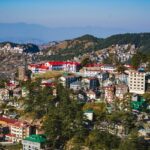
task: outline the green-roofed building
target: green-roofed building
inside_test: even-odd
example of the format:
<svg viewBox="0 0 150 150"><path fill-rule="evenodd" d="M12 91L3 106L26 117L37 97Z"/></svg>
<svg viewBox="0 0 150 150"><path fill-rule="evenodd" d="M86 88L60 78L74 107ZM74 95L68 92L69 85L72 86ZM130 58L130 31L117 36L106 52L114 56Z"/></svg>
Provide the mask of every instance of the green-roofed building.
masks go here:
<svg viewBox="0 0 150 150"><path fill-rule="evenodd" d="M144 98L139 96L137 100L136 101L132 101L131 104L132 109L138 111L142 111L142 109L147 107L147 106L146 102Z"/></svg>
<svg viewBox="0 0 150 150"><path fill-rule="evenodd" d="M44 150L44 149L46 142L46 137L43 135L37 134L39 135L30 135L30 136L25 138L22 142L23 146L23 150Z"/></svg>

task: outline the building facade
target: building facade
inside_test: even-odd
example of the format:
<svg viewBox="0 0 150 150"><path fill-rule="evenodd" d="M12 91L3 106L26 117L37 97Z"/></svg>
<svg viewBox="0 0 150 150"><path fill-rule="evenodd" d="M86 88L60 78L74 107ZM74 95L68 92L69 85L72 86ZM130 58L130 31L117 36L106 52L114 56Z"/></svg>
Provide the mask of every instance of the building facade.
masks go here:
<svg viewBox="0 0 150 150"><path fill-rule="evenodd" d="M144 72L134 71L130 71L129 74L128 82L129 90L130 93L143 94L145 93L146 88L145 84L146 86L146 73Z"/></svg>
<svg viewBox="0 0 150 150"><path fill-rule="evenodd" d="M25 138L22 142L23 148L23 150L44 150L45 148L46 139L44 135L30 135L30 136Z"/></svg>

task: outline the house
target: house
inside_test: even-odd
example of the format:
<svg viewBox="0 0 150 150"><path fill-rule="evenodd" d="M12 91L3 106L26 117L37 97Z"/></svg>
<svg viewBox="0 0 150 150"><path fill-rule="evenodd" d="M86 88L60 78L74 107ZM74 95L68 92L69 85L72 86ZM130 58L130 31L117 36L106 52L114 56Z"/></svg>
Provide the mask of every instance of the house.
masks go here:
<svg viewBox="0 0 150 150"><path fill-rule="evenodd" d="M98 78L89 78L89 89L95 90L95 89L99 88L100 84Z"/></svg>
<svg viewBox="0 0 150 150"><path fill-rule="evenodd" d="M46 80L42 79L41 84L42 87L51 87L55 86L54 79L50 79Z"/></svg>
<svg viewBox="0 0 150 150"><path fill-rule="evenodd" d="M115 96L119 98L119 99L123 99L124 95L128 92L128 86L125 84L119 84L121 85L116 85L115 88Z"/></svg>
<svg viewBox="0 0 150 150"><path fill-rule="evenodd" d="M80 90L77 95L77 98L79 102L84 103L87 101L87 96L85 92Z"/></svg>
<svg viewBox="0 0 150 150"><path fill-rule="evenodd" d="M104 87L104 94L105 92L104 96L105 100L109 103L112 103L114 99L114 95L115 91L114 90L114 86L106 86L108 87Z"/></svg>
<svg viewBox="0 0 150 150"><path fill-rule="evenodd" d="M99 79L99 82L102 82L109 78L109 73L107 72L102 72L101 70L101 72L97 74L97 78Z"/></svg>
<svg viewBox="0 0 150 150"><path fill-rule="evenodd" d="M102 65L101 68L101 70L107 72L112 73L116 71L116 67L112 65Z"/></svg>
<svg viewBox="0 0 150 150"><path fill-rule="evenodd" d="M82 84L85 89L89 89L94 90L99 88L100 84L98 78L94 77L92 78L83 78L81 82L82 82Z"/></svg>
<svg viewBox="0 0 150 150"><path fill-rule="evenodd" d="M76 90L80 90L82 87L81 81L76 81L71 83L70 84L70 89L72 89L76 91Z"/></svg>
<svg viewBox="0 0 150 150"><path fill-rule="evenodd" d="M143 108L147 108L148 107L144 98L140 96L136 95L135 95L132 97L131 106L134 111L142 111Z"/></svg>
<svg viewBox="0 0 150 150"><path fill-rule="evenodd" d="M9 91L5 88L0 88L0 100L5 100L9 99Z"/></svg>
<svg viewBox="0 0 150 150"><path fill-rule="evenodd" d="M126 84L128 84L128 74L124 73L120 73L122 74L115 74L115 79L117 79L122 82Z"/></svg>
<svg viewBox="0 0 150 150"><path fill-rule="evenodd" d="M71 75L63 75L65 76L61 76L59 79L60 83L62 83L62 85L66 87L70 87L70 84L74 82L78 81L79 78L77 76Z"/></svg>
<svg viewBox="0 0 150 150"><path fill-rule="evenodd" d="M101 67L100 69L101 65L102 64L90 64L88 65L81 70L80 71L83 75L85 77L94 77L99 73L101 72Z"/></svg>
<svg viewBox="0 0 150 150"><path fill-rule="evenodd" d="M39 135L31 135L27 137L22 141L23 149L24 150L44 150L45 149L46 141L46 137L43 135L37 134Z"/></svg>
<svg viewBox="0 0 150 150"><path fill-rule="evenodd" d="M138 131L138 135L144 137L146 137L144 138L149 140L150 138L150 129L139 129Z"/></svg>

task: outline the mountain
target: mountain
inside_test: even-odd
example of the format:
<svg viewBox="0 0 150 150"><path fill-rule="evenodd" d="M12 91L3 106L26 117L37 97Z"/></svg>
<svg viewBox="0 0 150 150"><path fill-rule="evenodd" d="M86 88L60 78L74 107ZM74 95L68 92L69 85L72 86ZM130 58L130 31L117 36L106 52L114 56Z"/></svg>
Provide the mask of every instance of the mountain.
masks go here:
<svg viewBox="0 0 150 150"><path fill-rule="evenodd" d="M59 41L67 39L71 39L75 37L81 36L85 34L90 34L99 37L104 37L115 34L120 33L128 32L128 31L124 29L112 28L94 27L58 27L54 28L46 27L41 25L35 24L17 23L0 23L0 42L8 41L18 43L28 43L41 44L46 43L50 41Z"/></svg>
<svg viewBox="0 0 150 150"><path fill-rule="evenodd" d="M62 59L64 60L74 58L72 57L82 55L89 52L96 51L109 47L116 44L135 44L136 47L140 49L138 50L141 51L144 53L150 54L150 33L128 33L126 34L122 34L114 35L104 39L105 38L98 38L94 36L90 35L86 35L70 40L65 40L57 43L57 42L51 45L44 45L43 47L43 51L45 54L46 59L55 59L59 60ZM48 56L47 56L49 53L54 55Z"/></svg>

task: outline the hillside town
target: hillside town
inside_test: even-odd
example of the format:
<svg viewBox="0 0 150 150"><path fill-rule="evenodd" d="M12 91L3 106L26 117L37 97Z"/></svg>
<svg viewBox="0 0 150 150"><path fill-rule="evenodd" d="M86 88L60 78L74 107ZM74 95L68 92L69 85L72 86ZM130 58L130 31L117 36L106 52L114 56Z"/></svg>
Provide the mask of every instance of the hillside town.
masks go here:
<svg viewBox="0 0 150 150"><path fill-rule="evenodd" d="M39 96L37 91L39 87L49 89L48 95L43 95L46 102L46 97L53 97L53 99L57 99L58 95L58 90L57 85L60 84L66 89L70 91L72 99L80 104L84 104L83 114L87 121L86 123L88 131L94 130L98 130L106 132L123 139L129 135L129 128L126 127L124 122L131 123L131 121L127 122L128 116L123 121L116 118L112 122L104 119L99 120L97 112L101 113L105 113L109 115L113 114L116 112L126 113L135 117L132 126L136 127L138 136L139 137L143 138L143 140L149 144L150 136L150 118L149 114L150 110L150 73L147 69L147 63L142 63L136 68L128 63L137 52L135 45L128 44L126 45L118 45L118 44L99 51L93 52L74 58L74 60L66 61L49 61L34 63L25 63L16 68L16 76L12 79L2 80L0 84L0 120L1 130L0 139L1 143L22 143L23 150L35 150L48 149L46 142L48 139L42 127L43 125L43 118L34 118L32 115L32 111L26 112L27 104L24 102L29 99L32 102L31 96L35 94L35 98ZM107 59L111 57L113 53L117 62L121 64L115 64L115 59L113 64L107 64ZM30 86L26 85L38 82L39 83L32 89L34 93L30 93ZM15 48L15 53L21 53L22 49ZM90 63L83 63L86 58L90 59ZM8 51L11 47L7 46L3 47ZM59 105L59 102L55 102L55 106ZM71 149L69 144L68 150ZM127 116L119 116L123 118Z"/></svg>

